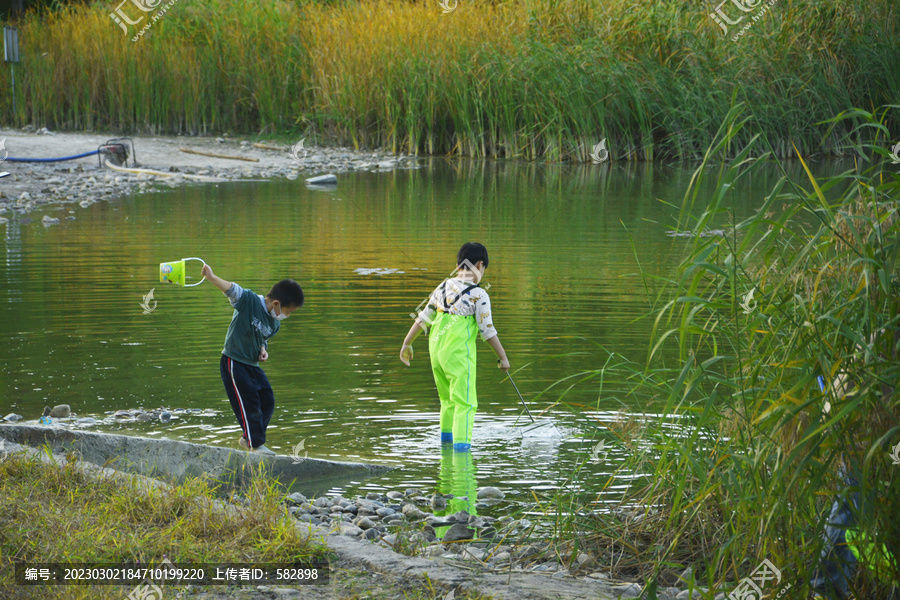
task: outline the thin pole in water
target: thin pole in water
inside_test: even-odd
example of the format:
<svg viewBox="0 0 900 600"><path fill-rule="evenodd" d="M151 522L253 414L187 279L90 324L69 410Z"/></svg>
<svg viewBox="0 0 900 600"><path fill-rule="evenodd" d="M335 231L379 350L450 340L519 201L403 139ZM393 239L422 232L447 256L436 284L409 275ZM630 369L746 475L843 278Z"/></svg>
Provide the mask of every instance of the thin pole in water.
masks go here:
<svg viewBox="0 0 900 600"><path fill-rule="evenodd" d="M529 410L528 406L518 389L510 374L507 371L507 376L514 388L528 415L531 419L534 424L535 421Z"/></svg>

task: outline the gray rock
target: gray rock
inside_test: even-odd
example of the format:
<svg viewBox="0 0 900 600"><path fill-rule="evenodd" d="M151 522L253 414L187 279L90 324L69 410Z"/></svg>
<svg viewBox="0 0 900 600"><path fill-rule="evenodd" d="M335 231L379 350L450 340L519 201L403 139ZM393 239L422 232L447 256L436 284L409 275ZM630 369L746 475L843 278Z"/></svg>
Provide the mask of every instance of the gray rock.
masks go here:
<svg viewBox="0 0 900 600"><path fill-rule="evenodd" d="M492 560L497 563L501 563L508 562L511 556L509 552L504 551L494 555Z"/></svg>
<svg viewBox="0 0 900 600"><path fill-rule="evenodd" d="M470 515L467 511L459 511L447 517L446 516L446 520L464 523L468 522Z"/></svg>
<svg viewBox="0 0 900 600"><path fill-rule="evenodd" d="M423 517L424 513L420 510L413 504L410 503L403 506L401 512L406 518L411 519L417 519Z"/></svg>
<svg viewBox="0 0 900 600"><path fill-rule="evenodd" d="M364 531L357 526L351 523L345 522L339 522L334 530L337 534L351 536L357 536L362 535L363 532Z"/></svg>
<svg viewBox="0 0 900 600"><path fill-rule="evenodd" d="M396 512L392 509L383 507L375 510L373 513L382 518L389 517L396 515Z"/></svg>
<svg viewBox="0 0 900 600"><path fill-rule="evenodd" d="M16 422L25 418L21 415L15 413L11 413L7 415L6 414L5 420L11 422Z"/></svg>
<svg viewBox="0 0 900 600"><path fill-rule="evenodd" d="M532 571L540 572L545 571L558 571L560 567L559 563L555 560L550 560L535 566L532 569Z"/></svg>
<svg viewBox="0 0 900 600"><path fill-rule="evenodd" d="M367 517L361 517L355 520L356 525L363 530L371 529L375 527L375 523Z"/></svg>
<svg viewBox="0 0 900 600"><path fill-rule="evenodd" d="M486 556L486 552L476 548L468 547L459 552L459 557L463 559L483 561Z"/></svg>
<svg viewBox="0 0 900 600"><path fill-rule="evenodd" d="M501 499L505 498L505 493L498 488L487 486L489 487L484 487L478 490L476 498L480 500L487 499Z"/></svg>
<svg viewBox="0 0 900 600"><path fill-rule="evenodd" d="M162 411L159 416L159 420L163 423L168 422L171 420L171 414L167 411Z"/></svg>
<svg viewBox="0 0 900 600"><path fill-rule="evenodd" d="M305 513L300 513L296 515L298 521L309 523L313 523L314 519L311 514Z"/></svg>
<svg viewBox="0 0 900 600"><path fill-rule="evenodd" d="M305 179L305 183L313 185L334 184L338 183L336 175L332 174L326 174Z"/></svg>
<svg viewBox="0 0 900 600"><path fill-rule="evenodd" d="M698 589L695 588L691 590L683 590L676 596L676 600L692 600L696 598L702 598L703 596L702 592Z"/></svg>
<svg viewBox="0 0 900 600"><path fill-rule="evenodd" d="M382 540L387 544L391 546L393 546L397 544L398 540L398 536L394 534L390 534L383 536Z"/></svg>
<svg viewBox="0 0 900 600"><path fill-rule="evenodd" d="M470 515L468 520L467 525L472 528L480 528L484 527L485 523L481 517L474 515Z"/></svg>
<svg viewBox="0 0 900 600"><path fill-rule="evenodd" d="M330 507L332 503L329 498L325 497L317 497L313 502L314 506L323 508Z"/></svg>
<svg viewBox="0 0 900 600"><path fill-rule="evenodd" d="M86 417L75 420L75 424L79 426L88 426L97 424L97 419L90 417Z"/></svg>
<svg viewBox="0 0 900 600"><path fill-rule="evenodd" d="M287 496L286 499L287 503L301 506L308 502L306 497L302 493L296 492Z"/></svg>
<svg viewBox="0 0 900 600"><path fill-rule="evenodd" d="M470 540L474 538L475 532L459 522L450 527L444 535L442 539L443 542L455 542L465 540Z"/></svg>
<svg viewBox="0 0 900 600"><path fill-rule="evenodd" d="M405 496L401 493L396 491L390 491L386 494L387 498L397 500L405 498L403 497Z"/></svg>
<svg viewBox="0 0 900 600"><path fill-rule="evenodd" d="M619 587L619 586L613 588L612 592L622 598L635 598L640 596L642 591L641 586L635 583L633 583L628 585Z"/></svg>
<svg viewBox="0 0 900 600"><path fill-rule="evenodd" d="M379 538L381 534L377 529L371 527L371 529L364 530L363 538L370 540L374 540Z"/></svg>
<svg viewBox="0 0 900 600"><path fill-rule="evenodd" d="M53 218L46 215L42 218L42 223L43 225L48 226L60 223L60 219L58 218Z"/></svg>
<svg viewBox="0 0 900 600"><path fill-rule="evenodd" d="M430 502L432 510L437 511L444 510L447 505L447 501L440 493L435 493L432 497Z"/></svg>

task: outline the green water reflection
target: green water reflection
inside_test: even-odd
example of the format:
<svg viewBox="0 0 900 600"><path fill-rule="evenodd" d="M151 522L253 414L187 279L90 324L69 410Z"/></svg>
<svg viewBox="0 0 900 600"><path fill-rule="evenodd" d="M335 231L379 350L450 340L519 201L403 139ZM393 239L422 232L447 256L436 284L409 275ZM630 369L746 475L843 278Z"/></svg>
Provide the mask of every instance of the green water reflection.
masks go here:
<svg viewBox="0 0 900 600"><path fill-rule="evenodd" d="M401 341L411 321L408 315L453 266L461 242L479 240L490 250L489 281L494 320L526 400L563 376L602 364L590 340L639 361L646 355L650 321L640 318L649 311L655 276L670 276L687 241L664 235L673 225L692 170L655 165L548 166L434 161L424 169L343 175L335 192L310 191L299 181L210 185L178 189L68 210L78 219L48 228L16 219L1 227L0 260L0 415L16 412L36 421L45 405L69 403L80 416L106 417L105 412L137 407L216 409L217 416L178 415L170 422L102 423L98 429L236 447L239 432L219 378L218 361L232 309L211 284L185 289L158 282L158 263L199 255L221 276L261 293L281 277L293 277L303 285L308 301L269 343L270 360L263 365L275 391L276 407L266 445L287 454L302 440L311 457L381 461L402 467L388 475L334 490L345 492L409 485L437 488L446 481L437 425L439 405L429 366L425 338L419 339L410 369L398 360ZM534 444L522 438L516 424L522 410L512 389L493 368L493 354L482 344L479 380L479 410L473 435L473 462L464 486L496 485L516 495L554 487L590 456L590 435L560 406L548 413L566 423L570 436L558 443ZM745 214L759 203L780 175L775 167L743 181L734 193L736 212ZM653 411L584 387L567 397L602 413ZM587 482L608 477L620 457L611 447L606 463L591 465ZM139 303L153 288L157 307L146 315ZM549 393L531 411L545 409L556 397ZM366 274L370 268L397 269L389 274Z"/></svg>

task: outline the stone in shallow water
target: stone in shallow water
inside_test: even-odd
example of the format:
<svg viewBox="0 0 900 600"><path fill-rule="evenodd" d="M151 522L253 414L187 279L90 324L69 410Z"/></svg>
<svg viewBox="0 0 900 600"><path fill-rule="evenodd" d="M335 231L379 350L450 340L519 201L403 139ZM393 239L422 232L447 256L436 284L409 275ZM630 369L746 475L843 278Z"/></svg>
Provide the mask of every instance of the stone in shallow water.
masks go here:
<svg viewBox="0 0 900 600"><path fill-rule="evenodd" d="M473 539L475 532L459 522L450 527L444 535L441 541L448 542L453 542Z"/></svg>
<svg viewBox="0 0 900 600"><path fill-rule="evenodd" d="M402 507L401 511L403 515L409 519L417 519L423 517L424 513L420 510L413 504L409 503Z"/></svg>
<svg viewBox="0 0 900 600"><path fill-rule="evenodd" d="M505 498L505 493L498 488L487 486L489 487L484 487L478 490L476 498L480 500L487 499L501 499Z"/></svg>
<svg viewBox="0 0 900 600"><path fill-rule="evenodd" d="M71 412L70 406L67 404L63 404L59 405L56 405L50 412L49 416L55 418L62 418L69 417Z"/></svg>
<svg viewBox="0 0 900 600"><path fill-rule="evenodd" d="M463 523L467 523L470 517L469 513L463 510L446 517L446 520L450 521L454 521Z"/></svg>
<svg viewBox="0 0 900 600"><path fill-rule="evenodd" d="M9 413L11 414L6 415L5 420L9 422L16 422L25 418L21 415L20 415L13 413Z"/></svg>

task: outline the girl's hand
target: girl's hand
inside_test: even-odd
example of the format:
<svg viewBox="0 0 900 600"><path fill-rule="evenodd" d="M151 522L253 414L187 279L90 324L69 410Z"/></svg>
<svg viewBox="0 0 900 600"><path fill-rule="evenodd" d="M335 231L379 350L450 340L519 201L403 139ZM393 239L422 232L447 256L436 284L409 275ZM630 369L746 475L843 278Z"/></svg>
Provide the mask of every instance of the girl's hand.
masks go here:
<svg viewBox="0 0 900 600"><path fill-rule="evenodd" d="M204 264L201 270L201 274L208 279L214 276L213 271L209 265L208 264Z"/></svg>
<svg viewBox="0 0 900 600"><path fill-rule="evenodd" d="M262 348L259 355L258 360L261 361L266 361L268 358L268 354L265 348Z"/></svg>
<svg viewBox="0 0 900 600"><path fill-rule="evenodd" d="M410 362L413 357L413 349L411 345L403 345L400 352L400 359L406 366L410 366Z"/></svg>
<svg viewBox="0 0 900 600"><path fill-rule="evenodd" d="M502 358L504 359L498 359L498 368L504 371L504 372L508 372L510 368L510 364L507 358Z"/></svg>

